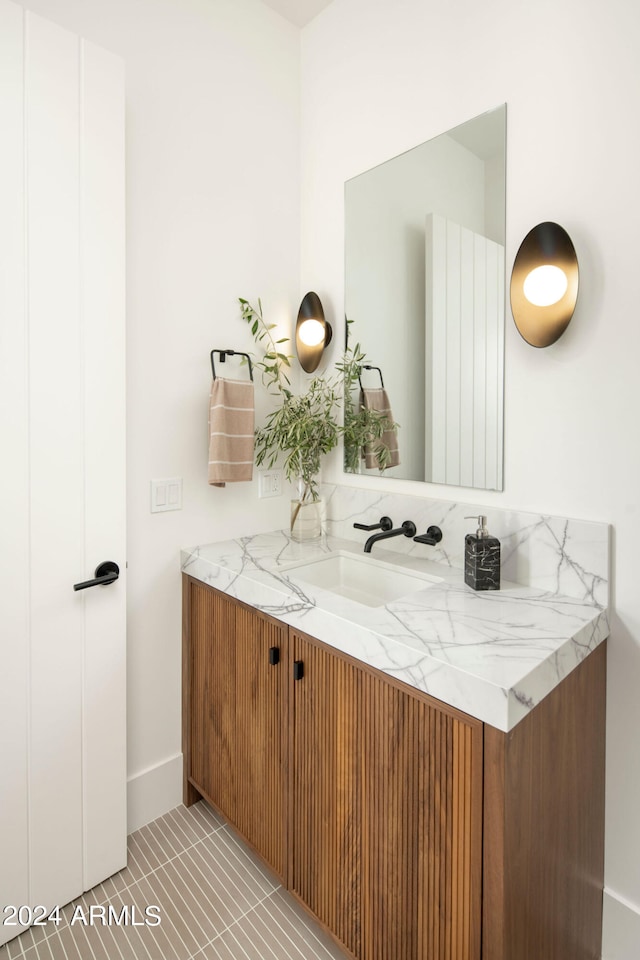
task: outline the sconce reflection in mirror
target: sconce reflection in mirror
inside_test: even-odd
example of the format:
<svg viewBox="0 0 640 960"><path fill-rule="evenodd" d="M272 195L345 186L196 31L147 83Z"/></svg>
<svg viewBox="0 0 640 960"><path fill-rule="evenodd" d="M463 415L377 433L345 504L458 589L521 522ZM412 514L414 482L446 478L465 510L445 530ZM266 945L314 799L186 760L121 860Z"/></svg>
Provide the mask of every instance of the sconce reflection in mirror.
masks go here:
<svg viewBox="0 0 640 960"><path fill-rule="evenodd" d="M316 370L322 358L324 351L332 339L332 327L325 319L321 302L316 292L308 292L303 299L300 306L296 324L296 350L300 364L305 372L311 373Z"/></svg>
<svg viewBox="0 0 640 960"><path fill-rule="evenodd" d="M510 294L512 312L517 329L526 342L536 347L546 347L557 341L566 329L573 315L578 293L579 274L577 256L572 242L566 231L555 222L545 222L539 224L528 233L521 245L516 256L511 277Z"/></svg>

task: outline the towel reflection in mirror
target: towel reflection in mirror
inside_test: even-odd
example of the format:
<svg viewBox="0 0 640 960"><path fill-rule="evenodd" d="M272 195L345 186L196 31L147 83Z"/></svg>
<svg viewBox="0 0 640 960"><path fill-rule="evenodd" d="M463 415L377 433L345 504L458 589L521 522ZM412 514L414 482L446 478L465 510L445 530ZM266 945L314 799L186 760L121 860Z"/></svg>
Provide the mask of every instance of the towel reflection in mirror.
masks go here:
<svg viewBox="0 0 640 960"><path fill-rule="evenodd" d="M363 466L369 469L378 468L381 472L400 463L398 445L398 424L394 421L389 400L379 368L367 363L367 359L359 343L349 347L350 327L354 321L347 320L346 347L343 362L336 365L344 378L344 467L347 472L359 473ZM380 374L381 386L376 388L364 387L361 381L362 370L366 370L376 369Z"/></svg>

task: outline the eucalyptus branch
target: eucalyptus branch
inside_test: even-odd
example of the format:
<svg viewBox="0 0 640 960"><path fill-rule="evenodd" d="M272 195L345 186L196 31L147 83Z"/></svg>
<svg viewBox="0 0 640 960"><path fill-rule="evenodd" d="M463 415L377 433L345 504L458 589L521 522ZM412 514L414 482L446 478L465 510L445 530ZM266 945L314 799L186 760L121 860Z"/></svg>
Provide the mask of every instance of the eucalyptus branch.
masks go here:
<svg viewBox="0 0 640 960"><path fill-rule="evenodd" d="M267 415L264 426L257 428L255 436L255 453L257 465L273 466L280 453L284 454L283 470L288 480L301 479L304 485L302 500L318 500L318 478L322 457L337 445L341 431L337 418L337 410L341 399L335 380L327 381L317 376L310 383L306 393L298 396L291 395L285 397L281 407Z"/></svg>
<svg viewBox="0 0 640 960"><path fill-rule="evenodd" d="M264 349L263 358L254 360L254 365L262 371L263 382L268 389L275 385L277 392L290 395L290 381L284 368L291 366L290 362L293 357L278 350L279 345L290 342L287 336L275 341L271 331L276 328L276 324L267 324L263 318L262 305L259 297L257 309L246 299L238 298L241 307L242 317L249 325L256 344L267 344Z"/></svg>

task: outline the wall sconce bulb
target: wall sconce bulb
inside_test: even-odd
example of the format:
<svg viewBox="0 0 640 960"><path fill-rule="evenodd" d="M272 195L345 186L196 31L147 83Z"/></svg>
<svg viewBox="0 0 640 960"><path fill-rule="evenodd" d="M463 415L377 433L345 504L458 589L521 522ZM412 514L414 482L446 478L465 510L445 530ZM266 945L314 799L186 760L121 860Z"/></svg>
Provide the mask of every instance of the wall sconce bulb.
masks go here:
<svg viewBox="0 0 640 960"><path fill-rule="evenodd" d="M298 333L299 338L305 345L313 347L322 343L325 338L325 328L323 323L315 319L307 319L301 323Z"/></svg>
<svg viewBox="0 0 640 960"><path fill-rule="evenodd" d="M562 269L552 264L546 264L537 267L530 271L524 281L523 287L524 295L531 304L538 306L550 306L560 301L568 290L568 277Z"/></svg>

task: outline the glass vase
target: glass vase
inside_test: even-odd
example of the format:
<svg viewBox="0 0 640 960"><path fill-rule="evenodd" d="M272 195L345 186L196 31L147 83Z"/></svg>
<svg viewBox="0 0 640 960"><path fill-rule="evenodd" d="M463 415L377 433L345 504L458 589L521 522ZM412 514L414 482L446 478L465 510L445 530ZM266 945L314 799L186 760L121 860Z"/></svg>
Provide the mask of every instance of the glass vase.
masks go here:
<svg viewBox="0 0 640 960"><path fill-rule="evenodd" d="M325 527L325 505L323 499L303 501L296 499L291 501L291 538L299 542L312 541L321 538Z"/></svg>

